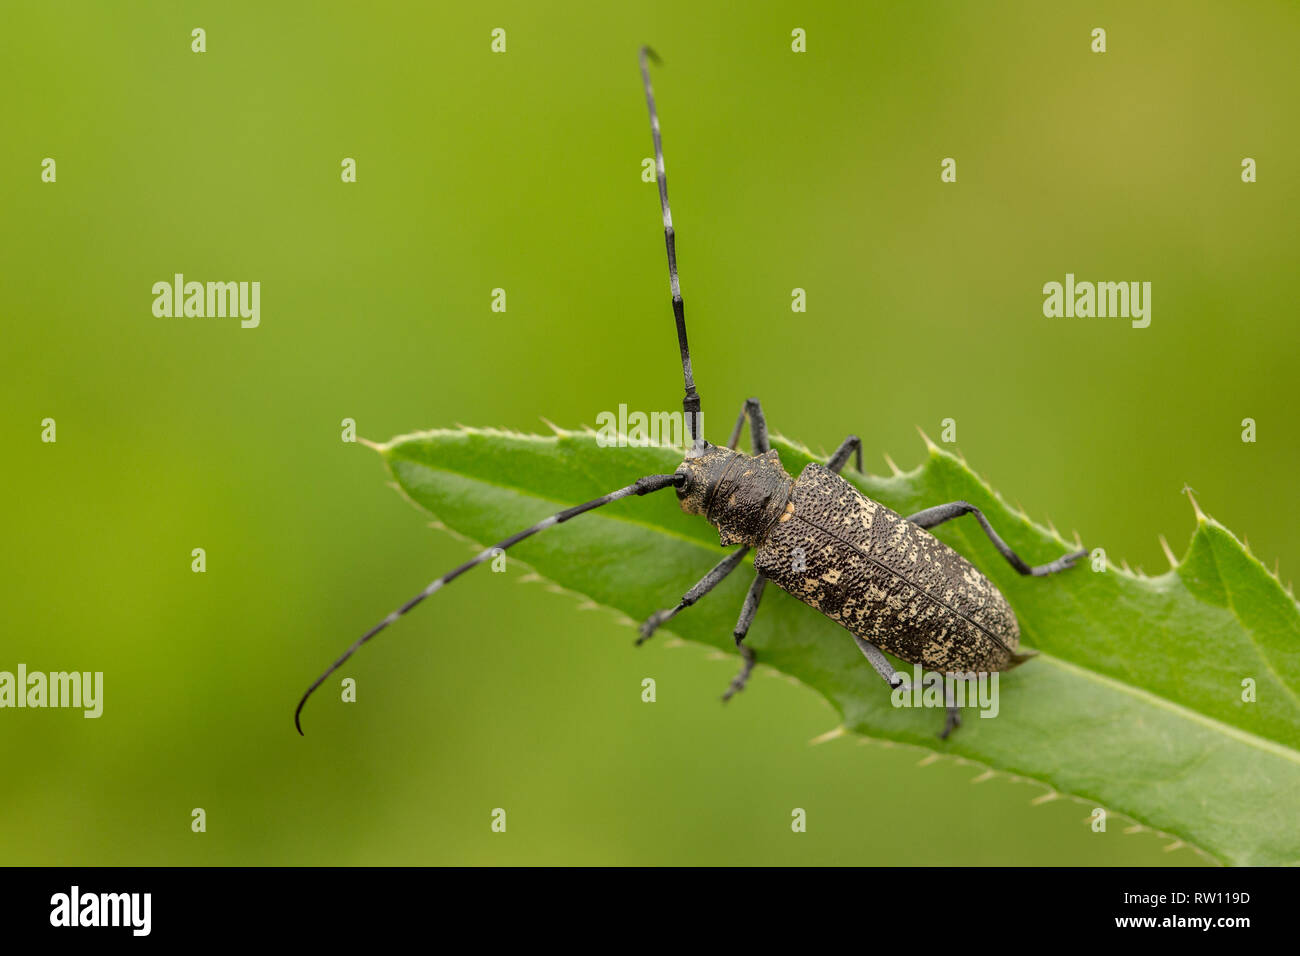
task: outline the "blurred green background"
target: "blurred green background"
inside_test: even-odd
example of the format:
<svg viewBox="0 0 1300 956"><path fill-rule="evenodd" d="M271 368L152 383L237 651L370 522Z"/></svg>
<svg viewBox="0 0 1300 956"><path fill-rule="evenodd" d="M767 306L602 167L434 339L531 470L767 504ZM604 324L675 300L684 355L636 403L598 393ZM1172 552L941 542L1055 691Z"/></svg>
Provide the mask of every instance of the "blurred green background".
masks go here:
<svg viewBox="0 0 1300 956"><path fill-rule="evenodd" d="M601 410L675 408L680 396L655 187L639 177L651 146L634 53L649 41L667 61L656 76L696 371L715 433L749 394L761 396L774 429L826 450L856 431L877 471L886 452L908 469L950 416L970 465L1030 513L1155 574L1166 567L1157 534L1181 553L1194 525L1183 484L1287 580L1300 565L1295 487L1295 225L1299 8L1294 3L1174 4L653 4L10 3L0 12L0 249L4 433L1 669L104 670L106 712L0 711L0 864L783 863L1201 864L1200 856L1151 833L1090 832L1089 804L1062 799L1030 806L1042 788L945 761L918 768L919 752L843 741L807 746L837 718L816 694L765 672L726 709L716 699L735 664L662 639L634 652L626 626L513 575L471 574L351 663L358 704L315 706L307 739L293 734L291 708L308 681L354 637L468 552L398 498L374 452L339 440L345 416L369 439L458 422L531 430L593 423ZM260 280L262 324L153 317L151 285L179 271L196 280ZM1065 276L1153 282L1153 323L1042 317L1042 286ZM809 811L808 833L790 833L791 807ZM508 809L508 834L489 832L492 808ZM658 679L659 703L640 703L644 676ZM940 160L957 158L958 183L940 183ZM1108 30L1108 53L1089 52L1092 28ZM339 181L343 156L357 159L358 183ZM57 419L58 444L39 442L44 417ZM1258 183L1240 182L1244 156L1258 160ZM40 182L42 158L57 159L58 183ZM792 288L807 289L808 313L790 312ZM207 549L208 573L191 573L192 548ZM489 52L492 28L507 30L507 53ZM191 808L207 810L207 833L190 832ZM1258 443L1240 441L1242 418L1258 421ZM792 28L806 29L808 53L790 52ZM507 289L508 312L489 311L494 287ZM192 28L207 30L207 53L190 52Z"/></svg>

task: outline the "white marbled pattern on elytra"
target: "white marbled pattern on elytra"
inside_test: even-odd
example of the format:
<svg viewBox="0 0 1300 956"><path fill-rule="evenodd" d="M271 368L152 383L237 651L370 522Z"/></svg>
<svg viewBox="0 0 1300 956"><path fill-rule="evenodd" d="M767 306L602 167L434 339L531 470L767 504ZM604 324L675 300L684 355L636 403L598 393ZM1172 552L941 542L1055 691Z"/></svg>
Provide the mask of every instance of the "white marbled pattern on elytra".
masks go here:
<svg viewBox="0 0 1300 956"><path fill-rule="evenodd" d="M998 671L1014 666L1020 636L1016 618L1002 593L964 558L923 529L862 494L846 480L816 463L803 470L791 491L792 510L776 523L756 553L755 568L787 591L866 640L907 661L940 671Z"/></svg>

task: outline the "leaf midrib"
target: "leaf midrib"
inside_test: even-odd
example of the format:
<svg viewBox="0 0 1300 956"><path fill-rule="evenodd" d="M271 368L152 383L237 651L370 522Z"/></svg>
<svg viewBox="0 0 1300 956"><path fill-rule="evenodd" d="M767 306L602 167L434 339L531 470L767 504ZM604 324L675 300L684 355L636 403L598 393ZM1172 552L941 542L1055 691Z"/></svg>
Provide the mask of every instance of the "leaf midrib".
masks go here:
<svg viewBox="0 0 1300 956"><path fill-rule="evenodd" d="M1300 765L1300 752L1275 741L1256 735L1131 684L1126 683L1099 672L1086 668L1053 654L1041 652L1038 659L1093 681L1103 686L1126 693L1135 698L1181 718L1201 725L1218 733Z"/></svg>

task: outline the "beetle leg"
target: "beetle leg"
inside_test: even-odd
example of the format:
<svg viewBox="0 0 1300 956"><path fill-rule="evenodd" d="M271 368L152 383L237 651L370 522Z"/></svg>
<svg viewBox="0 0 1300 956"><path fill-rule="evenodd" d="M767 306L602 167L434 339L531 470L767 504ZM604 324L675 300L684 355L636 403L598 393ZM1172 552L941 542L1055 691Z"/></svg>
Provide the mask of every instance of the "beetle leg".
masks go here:
<svg viewBox="0 0 1300 956"><path fill-rule="evenodd" d="M744 402L735 426L729 440L727 447L734 450L738 445L742 429L747 416L749 420L751 436L755 455L763 454L770 449L765 417L758 398L749 398Z"/></svg>
<svg viewBox="0 0 1300 956"><path fill-rule="evenodd" d="M1069 553L1047 564L1031 567L1013 551L999 536L979 509L964 500L933 507L909 516L907 520L923 528L928 529L965 514L973 514L986 534L1000 553L1022 576L1044 576L1071 568L1077 560L1088 553L1086 549Z"/></svg>
<svg viewBox="0 0 1300 956"><path fill-rule="evenodd" d="M882 679L889 685L891 689L895 689L905 683L905 678L893 669L878 647L853 633L854 639L860 650Z"/></svg>
<svg viewBox="0 0 1300 956"><path fill-rule="evenodd" d="M871 665L892 690L909 684L906 678L895 670L877 647L854 633L853 637L860 650ZM956 704L953 689L944 681L945 692L946 720L944 729L938 736L942 739L947 739L952 730L961 725L960 711ZM922 684L928 676L941 677L936 673L922 675Z"/></svg>
<svg viewBox="0 0 1300 956"><path fill-rule="evenodd" d="M743 659L742 669L732 681L722 697L723 702L728 700L736 693L744 689L756 662L756 655L753 649L743 643L745 638L757 612L767 579L759 572L755 577L747 593L733 636L737 647Z"/></svg>
<svg viewBox="0 0 1300 956"><path fill-rule="evenodd" d="M859 473L863 472L861 440L855 435L849 435L841 444L829 460L826 467L838 475L852 454L856 454L856 468Z"/></svg>
<svg viewBox="0 0 1300 956"><path fill-rule="evenodd" d="M944 680L945 693L946 719L943 731L938 736L945 741L953 730L961 725L960 709L956 705L954 691L950 683Z"/></svg>
<svg viewBox="0 0 1300 956"><path fill-rule="evenodd" d="M745 546L728 555L712 569L686 593L675 607L658 611L645 620L639 627L640 635L636 642L637 646L651 637L660 626L705 595L730 574L740 563L749 551L749 547Z"/></svg>

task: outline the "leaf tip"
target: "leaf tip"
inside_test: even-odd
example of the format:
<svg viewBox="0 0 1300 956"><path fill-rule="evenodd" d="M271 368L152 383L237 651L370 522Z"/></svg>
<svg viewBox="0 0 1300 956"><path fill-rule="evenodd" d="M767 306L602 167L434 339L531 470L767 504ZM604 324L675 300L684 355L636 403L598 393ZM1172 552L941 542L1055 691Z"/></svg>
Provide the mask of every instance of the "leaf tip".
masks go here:
<svg viewBox="0 0 1300 956"><path fill-rule="evenodd" d="M1207 517L1201 509L1194 496L1194 490L1189 486L1185 484L1182 490L1187 496L1193 508L1196 519L1199 523L1206 523Z"/></svg>

